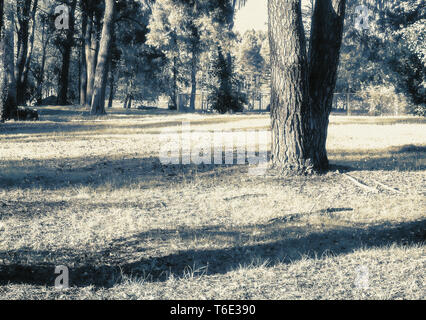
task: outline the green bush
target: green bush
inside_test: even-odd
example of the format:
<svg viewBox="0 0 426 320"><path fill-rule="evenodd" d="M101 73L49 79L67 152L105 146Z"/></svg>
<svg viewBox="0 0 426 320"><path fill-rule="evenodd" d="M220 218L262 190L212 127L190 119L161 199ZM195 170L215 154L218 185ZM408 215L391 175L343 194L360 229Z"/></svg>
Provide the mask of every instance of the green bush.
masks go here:
<svg viewBox="0 0 426 320"><path fill-rule="evenodd" d="M244 105L247 101L242 94L238 95L238 93L233 91L227 91L218 89L212 91L208 98L208 101L212 109L217 111L222 114L230 111L235 112L240 112L244 110Z"/></svg>

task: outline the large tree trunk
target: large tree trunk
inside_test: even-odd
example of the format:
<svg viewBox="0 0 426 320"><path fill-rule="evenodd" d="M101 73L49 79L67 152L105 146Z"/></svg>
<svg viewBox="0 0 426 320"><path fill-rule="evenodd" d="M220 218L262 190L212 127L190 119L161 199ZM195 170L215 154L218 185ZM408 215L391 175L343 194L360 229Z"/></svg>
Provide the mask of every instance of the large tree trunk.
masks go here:
<svg viewBox="0 0 426 320"><path fill-rule="evenodd" d="M0 36L0 67L1 71L0 78L0 93L1 97L0 106L0 120L3 121L10 119L17 112L16 83L14 72L14 13L12 4L7 0L3 5L2 25Z"/></svg>
<svg viewBox="0 0 426 320"><path fill-rule="evenodd" d="M309 63L307 58L305 38L302 21L301 0L269 0L268 4L269 16L269 36L270 42L272 75L271 84L272 164L278 169L300 173L324 170L328 168L327 154L325 150L328 121L336 78L338 59L342 36L342 29L344 16L345 0L332 0L316 1L313 21L311 29Z"/></svg>
<svg viewBox="0 0 426 320"><path fill-rule="evenodd" d="M309 115L309 105L308 84L307 80L308 74L305 39L302 22L300 1L296 0L285 1L281 0L269 0L268 4L269 16L269 32L271 56L272 77L271 82L272 155L272 162L275 167L292 171L302 171L309 165L307 132L304 126Z"/></svg>
<svg viewBox="0 0 426 320"><path fill-rule="evenodd" d="M66 41L63 45L62 58L62 65L60 74L59 79L58 102L59 105L64 105L68 104L67 97L68 90L69 84L69 72L72 49L74 42L73 40L75 27L75 12L76 8L77 0L73 0L71 4L71 9L69 17L69 28L67 31Z"/></svg>
<svg viewBox="0 0 426 320"><path fill-rule="evenodd" d="M93 91L91 107L91 114L105 114L105 90L107 82L108 70L107 66L109 58L110 50L112 39L114 20L115 4L115 0L106 0L105 12L103 25L99 52L97 62Z"/></svg>
<svg viewBox="0 0 426 320"><path fill-rule="evenodd" d="M326 149L326 145L327 133L337 75L337 71L342 40L345 11L345 0L329 0L325 1L316 1L312 21L309 51L309 87L312 117L311 124L311 156L316 169L321 170L328 170L329 164Z"/></svg>

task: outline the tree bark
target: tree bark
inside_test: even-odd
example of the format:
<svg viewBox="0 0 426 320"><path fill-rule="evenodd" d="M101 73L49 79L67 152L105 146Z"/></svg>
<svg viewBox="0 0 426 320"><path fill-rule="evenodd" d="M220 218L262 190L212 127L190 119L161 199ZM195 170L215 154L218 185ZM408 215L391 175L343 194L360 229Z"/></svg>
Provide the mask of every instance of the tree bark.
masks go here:
<svg viewBox="0 0 426 320"><path fill-rule="evenodd" d="M77 0L73 0L71 3L71 8L69 16L69 28L67 31L66 40L63 45L62 58L62 65L60 74L59 79L58 101L58 105L64 105L68 104L67 98L69 83L69 72L72 49L74 42L73 40L75 28L75 12L76 8Z"/></svg>
<svg viewBox="0 0 426 320"><path fill-rule="evenodd" d="M88 23L88 29L86 33L85 45L86 49L87 80L86 101L86 106L91 106L92 96L93 92L94 80L96 69L99 46L98 35L99 23L96 19L94 12L92 11L89 18Z"/></svg>
<svg viewBox="0 0 426 320"><path fill-rule="evenodd" d="M112 39L114 20L115 4L115 0L106 0L105 3L106 3L104 19L101 38L99 50L95 75L94 86L91 107L91 114L105 114L105 89L107 81L108 69L107 65L109 56Z"/></svg>
<svg viewBox="0 0 426 320"><path fill-rule="evenodd" d="M178 101L178 92L177 75L178 71L177 60L177 56L173 57L172 76L172 88L171 99L175 109L180 112L179 108L180 108ZM175 47L177 46L176 32L172 32L172 46Z"/></svg>
<svg viewBox="0 0 426 320"><path fill-rule="evenodd" d="M327 130L336 78L343 28L343 23L345 11L345 0L332 0L316 1L311 29L309 59L307 59L305 38L302 21L301 6L301 0L269 0L268 4L269 16L269 37L270 41L272 74L271 85L272 159L273 166L286 171L302 173L327 170L328 164L326 149Z"/></svg>
<svg viewBox="0 0 426 320"><path fill-rule="evenodd" d="M38 0L34 0L33 6L31 14L32 25L30 38L29 39L29 49L28 54L26 59L22 77L23 78L23 82L22 87L27 88L28 86L28 77L30 68L34 45L34 40L36 25L36 15L38 3ZM26 101L28 97L26 95L25 99Z"/></svg>
<svg viewBox="0 0 426 320"><path fill-rule="evenodd" d="M310 121L311 137L311 156L316 169L323 171L328 169L329 165L326 148L326 144L329 119L332 107L333 97L337 76L337 70L339 62L340 50L342 41L345 12L345 0L329 0L325 1L316 1L312 21L309 51L309 90L311 106L311 123Z"/></svg>
<svg viewBox="0 0 426 320"><path fill-rule="evenodd" d="M123 108L126 109L127 107L128 95L126 95L125 98L123 105Z"/></svg>
<svg viewBox="0 0 426 320"><path fill-rule="evenodd" d="M194 47L192 51L191 71L191 88L190 105L190 109L191 111L195 111L195 103L197 88L197 79L196 81L198 59L197 55L197 51L194 44Z"/></svg>
<svg viewBox="0 0 426 320"><path fill-rule="evenodd" d="M26 63L27 56L28 52L29 32L29 27L31 4L32 0L24 0L17 3L17 16L18 24L19 28L17 28L17 62L15 68L15 74L17 94L17 102L20 106L25 103L27 94L23 74Z"/></svg>
<svg viewBox="0 0 426 320"><path fill-rule="evenodd" d="M87 81L87 69L86 46L86 40L88 25L88 8L87 1L81 0L80 3L82 25L81 43L80 54L80 87L79 89L80 93L79 98L80 96L80 105L84 106L86 103Z"/></svg>
<svg viewBox="0 0 426 320"><path fill-rule="evenodd" d="M272 73L271 83L272 155L272 164L277 168L297 172L303 171L310 166L308 154L308 139L305 124L309 116L309 95L307 78L308 70L305 39L302 22L301 9L301 2L297 0L284 1L280 0L269 0L268 4L269 18L269 31Z"/></svg>
<svg viewBox="0 0 426 320"><path fill-rule="evenodd" d="M4 20L3 21L4 9L4 0L0 0L0 38L2 35L1 31L2 32ZM0 39L1 41L1 37Z"/></svg>
<svg viewBox="0 0 426 320"><path fill-rule="evenodd" d="M43 92L44 78L46 59L48 43L49 43L50 36L46 31L46 21L42 20L42 38L41 40L42 50L41 65L39 73L35 76L37 83L36 99L36 103L37 105L41 105L42 104Z"/></svg>
<svg viewBox="0 0 426 320"><path fill-rule="evenodd" d="M0 122L4 121L3 117L3 113L5 109L5 107L7 96L8 89L5 68L4 60L5 54L5 44L3 40L4 38L3 30L4 20L4 0L0 0Z"/></svg>
<svg viewBox="0 0 426 320"><path fill-rule="evenodd" d="M112 108L114 98L115 94L115 74L117 67L116 54L117 50L116 45L116 32L114 26L112 28L112 43L110 48L109 59L109 89L108 108Z"/></svg>
<svg viewBox="0 0 426 320"><path fill-rule="evenodd" d="M114 96L115 94L115 88L114 84L115 80L114 73L115 72L114 65L112 59L110 59L110 64L109 83L109 90L110 88L109 95L108 104L108 108L112 108Z"/></svg>
<svg viewBox="0 0 426 320"><path fill-rule="evenodd" d="M173 109L179 111L178 96L177 74L176 60L178 59L174 58L173 57L172 74L172 86L170 91L169 92L169 99L170 97L169 105L169 109L170 107L170 102Z"/></svg>
<svg viewBox="0 0 426 320"><path fill-rule="evenodd" d="M12 5L8 0L3 5L3 14L2 25L0 36L0 69L2 69L0 83L0 93L1 97L0 104L0 120L3 121L10 119L17 111L17 99L16 95L17 91L16 80L14 74L14 14Z"/></svg>

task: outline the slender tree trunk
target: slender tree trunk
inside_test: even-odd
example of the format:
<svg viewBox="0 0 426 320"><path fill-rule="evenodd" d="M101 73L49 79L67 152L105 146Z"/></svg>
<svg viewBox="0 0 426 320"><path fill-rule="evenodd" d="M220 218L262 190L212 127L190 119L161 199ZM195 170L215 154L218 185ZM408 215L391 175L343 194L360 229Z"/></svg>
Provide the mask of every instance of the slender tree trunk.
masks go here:
<svg viewBox="0 0 426 320"><path fill-rule="evenodd" d="M317 170L328 170L329 164L326 149L327 132L329 121L329 116L331 112L334 92L337 76L337 70L339 62L340 50L342 41L345 12L345 0L328 0L326 1L316 1L312 21L309 51L309 89L312 113L310 127L311 131L310 135L312 139L310 148L311 152L311 157Z"/></svg>
<svg viewBox="0 0 426 320"><path fill-rule="evenodd" d="M114 20L115 4L115 0L105 0L106 5L102 33L100 44L100 47L97 62L92 100L91 107L91 114L105 114L105 89L107 81L107 66L110 50L112 39Z"/></svg>
<svg viewBox="0 0 426 320"><path fill-rule="evenodd" d="M58 102L59 105L64 105L68 104L67 98L69 83L69 72L71 55L74 42L73 40L75 28L75 12L76 8L77 0L73 0L71 3L71 9L69 17L69 28L67 31L66 41L63 45L62 58L62 65L60 74L59 79Z"/></svg>
<svg viewBox="0 0 426 320"><path fill-rule="evenodd" d="M9 119L15 115L17 110L17 100L16 96L17 88L14 73L14 13L12 4L7 0L3 5L2 25L0 36L0 69L2 69L0 82L1 83L0 90L1 99L0 104L0 120L4 121Z"/></svg>
<svg viewBox="0 0 426 320"><path fill-rule="evenodd" d="M46 48L43 48L41 65L40 72L39 76L38 74L37 88L36 99L36 104L41 106L43 97L42 93L44 82L44 77L46 58Z"/></svg>
<svg viewBox="0 0 426 320"><path fill-rule="evenodd" d="M26 59L22 77L23 78L23 82L22 86L25 88L29 87L28 86L28 77L30 68L34 45L34 40L36 25L36 15L38 3L38 0L34 0L33 6L31 14L31 19L32 23L31 34L29 40L29 49L28 54ZM27 100L28 96L24 98Z"/></svg>
<svg viewBox="0 0 426 320"><path fill-rule="evenodd" d="M192 52L192 56L191 75L191 89L190 106L190 110L193 111L195 110L195 103L197 88L197 80L196 82L197 68L198 61L197 52L195 47L194 45Z"/></svg>
<svg viewBox="0 0 426 320"><path fill-rule="evenodd" d="M113 64L112 57L112 49L115 44L115 37L114 22L111 27L111 39L110 44L108 50L108 54L106 66L105 75L105 84L102 88L101 95L102 93L101 99L105 104L106 98L106 93L107 83L111 81L111 77L109 76L112 71L112 62ZM108 102L108 108L109 106L109 100ZM111 94L111 89L110 92Z"/></svg>
<svg viewBox="0 0 426 320"><path fill-rule="evenodd" d="M92 39L93 25L93 12L88 11L87 14L86 27L84 39L84 46L86 62L85 64L86 66L86 86L84 95L86 98L84 104L86 106L90 105L89 96L88 97L90 88L89 85L91 77L92 69L93 69L91 65L92 57L91 43Z"/></svg>
<svg viewBox="0 0 426 320"><path fill-rule="evenodd" d="M36 102L37 106L42 104L43 92L44 78L46 59L47 48L49 40L49 36L46 32L46 27L44 22L43 21L42 30L42 37L41 41L42 45L42 50L41 65L39 74L36 76L37 84L36 98Z"/></svg>
<svg viewBox="0 0 426 320"><path fill-rule="evenodd" d="M176 56L173 57L172 74L172 82L173 80L172 87L171 99L174 107L177 111L181 111L179 109L180 107L178 101L178 86L177 82L178 66L178 61ZM176 32L175 30L172 34L172 38L171 40L173 49L177 47L177 39Z"/></svg>
<svg viewBox="0 0 426 320"><path fill-rule="evenodd" d="M0 0L0 122L3 122L5 120L3 114L6 108L5 108L8 90L6 73L5 70L5 66L4 62L5 52L4 30L4 0Z"/></svg>
<svg viewBox="0 0 426 320"><path fill-rule="evenodd" d="M224 95L230 97L233 95L233 88L231 82L231 78L233 74L233 67L232 56L230 51L227 52L225 57L223 48L220 45L218 48L218 53L221 60L224 65L222 69L227 71L225 72L221 72L222 77L219 78L220 84L221 89ZM232 6L231 10L227 13L228 15L226 19L228 23L228 28L229 32L232 32L234 27L235 15L238 6L245 2L241 0L232 0Z"/></svg>
<svg viewBox="0 0 426 320"><path fill-rule="evenodd" d="M109 89L110 89L109 93L108 108L112 108L115 92L115 88L114 84L115 80L114 74L115 70L114 65L112 60L110 60L110 64L109 83Z"/></svg>
<svg viewBox="0 0 426 320"><path fill-rule="evenodd" d="M127 107L128 95L126 95L125 98L123 105L123 108L126 109Z"/></svg>
<svg viewBox="0 0 426 320"><path fill-rule="evenodd" d="M177 59L175 56L173 59L173 64L172 71L173 75L172 92L172 102L174 106L174 107L177 111L181 111L179 109L180 107L178 101L178 95L177 76Z"/></svg>
<svg viewBox="0 0 426 320"><path fill-rule="evenodd" d="M128 83L126 83L125 88L125 99L123 104L123 108L126 109L127 107L127 103L129 95L128 92L129 92Z"/></svg>
<svg viewBox="0 0 426 320"><path fill-rule="evenodd" d="M17 46L18 44L17 53L17 62L15 68L15 75L17 90L17 102L20 106L25 103L27 94L23 74L26 63L28 53L29 31L29 27L31 4L32 0L24 0L17 3L17 10L18 24L17 33L18 37Z"/></svg>
<svg viewBox="0 0 426 320"><path fill-rule="evenodd" d="M114 50L115 52L116 44L116 32L114 26L112 28L112 43L110 48L109 57L109 89L108 108L112 108L115 92L115 75L117 64L114 58L115 58L113 52Z"/></svg>
<svg viewBox="0 0 426 320"><path fill-rule="evenodd" d="M105 74L104 78L105 77L104 81L105 81L101 88L101 95L100 99L103 103L103 107L105 111L106 92L107 85L109 77L108 78L110 66L110 49L109 51L104 73Z"/></svg>
<svg viewBox="0 0 426 320"><path fill-rule="evenodd" d="M84 106L86 103L87 81L87 69L86 46L86 35L88 27L88 19L87 8L84 4L84 1L81 1L82 21L82 33L81 38L80 59L80 68L81 66L80 75L80 105Z"/></svg>
<svg viewBox="0 0 426 320"><path fill-rule="evenodd" d="M0 0L0 36L2 36L2 32L1 34L3 28L4 20L4 16L3 18L4 12L4 0ZM0 40L2 39L1 37Z"/></svg>
<svg viewBox="0 0 426 320"><path fill-rule="evenodd" d="M94 80L96 69L99 48L98 33L99 23L96 18L92 11L88 24L88 31L86 34L86 53L87 75L86 105L91 107L92 96L93 92Z"/></svg>
<svg viewBox="0 0 426 320"><path fill-rule="evenodd" d="M281 0L269 0L268 4L269 16L269 32L272 70L271 89L272 146L272 162L275 167L297 172L304 170L308 165L308 139L304 125L309 115L309 101L307 77L308 73L305 39L303 30L300 1L296 0L285 1Z"/></svg>

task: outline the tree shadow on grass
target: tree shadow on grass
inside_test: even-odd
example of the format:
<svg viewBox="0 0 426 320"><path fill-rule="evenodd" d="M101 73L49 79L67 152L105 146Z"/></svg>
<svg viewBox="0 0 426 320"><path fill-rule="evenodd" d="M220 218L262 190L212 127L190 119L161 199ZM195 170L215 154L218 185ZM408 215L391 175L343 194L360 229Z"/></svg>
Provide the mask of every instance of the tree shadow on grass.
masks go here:
<svg viewBox="0 0 426 320"><path fill-rule="evenodd" d="M171 273L180 277L189 266L197 275L197 267L208 275L223 274L242 266L252 265L253 261L268 262L270 267L280 263L288 263L298 261L302 256L314 258L324 254L343 255L361 248L365 249L386 246L392 244L404 245L423 244L425 240L426 220L396 224L397 225L385 224L367 227L362 226L340 227L318 232L307 232L306 228L289 224L283 221L275 220L267 223L234 228L222 225L195 229L183 228L172 230L153 230L141 233L131 237L118 239L109 244L108 248L97 252L76 252L71 250L53 251L33 251L24 249L11 252L0 252L0 258L10 262L0 265L0 285L13 284L25 284L53 286L56 275L54 273L55 265L70 265L70 286L81 287L90 285L108 288L117 283L123 275L131 277L141 277L148 281L165 281ZM207 249L187 249L163 255L150 256L146 244L153 241L173 241L178 233L181 239L191 239L195 236L209 238L217 248ZM251 238L254 231L262 233L255 239ZM120 256L115 260L110 256L115 253ZM346 208L331 208L334 212ZM37 261L50 261L43 264Z"/></svg>
<svg viewBox="0 0 426 320"><path fill-rule="evenodd" d="M341 151L337 150L330 153L331 162L332 168L344 171L373 171L377 170L390 171L422 171L426 170L426 146L410 145L403 145L405 146L392 147L385 149L371 151Z"/></svg>
<svg viewBox="0 0 426 320"><path fill-rule="evenodd" d="M61 187L78 186L87 186L96 187L107 185L114 189L135 184L142 188L163 187L184 182L199 181L206 181L213 178L237 178L242 174L248 175L248 165L163 165L157 156L143 158L135 157L124 159L115 159L104 157L84 158L86 157L36 160L31 159L24 162L10 161L1 161L0 166L0 188L17 187L25 188L32 187L40 187L46 189L56 189ZM363 152L343 151L331 152L331 170L335 171L337 169L344 172L355 171L373 171L377 170L390 171L421 171L426 170L426 146L405 145L407 146L389 148L385 150ZM266 179L261 174L257 179ZM233 159L236 161L236 154Z"/></svg>
<svg viewBox="0 0 426 320"><path fill-rule="evenodd" d="M136 157L115 160L104 157L94 157L90 158L78 157L79 158L66 159L25 160L25 162L9 161L1 161L0 166L0 188L36 188L51 189L66 188L72 186L80 187L87 186L95 188L105 186L112 189L135 186L142 189L160 187L167 187L185 182L190 182L196 180L207 180L213 178L229 177L234 175L247 174L249 165L197 165L193 164L185 165L163 165L157 157L140 158Z"/></svg>

